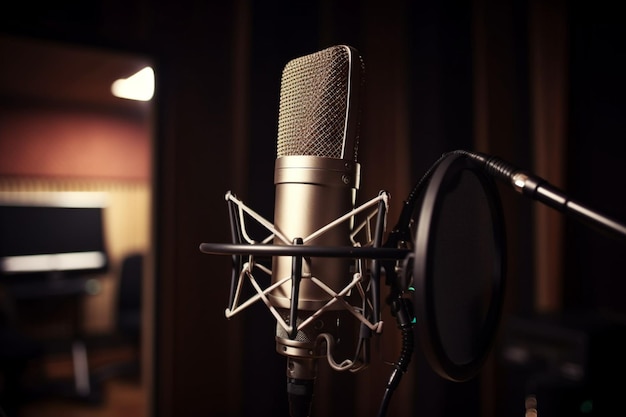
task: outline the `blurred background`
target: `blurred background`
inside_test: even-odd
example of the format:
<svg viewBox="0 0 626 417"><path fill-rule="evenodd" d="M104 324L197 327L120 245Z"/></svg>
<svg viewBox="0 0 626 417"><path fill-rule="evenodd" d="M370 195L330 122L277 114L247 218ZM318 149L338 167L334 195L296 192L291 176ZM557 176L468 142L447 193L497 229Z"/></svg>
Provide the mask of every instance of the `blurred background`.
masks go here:
<svg viewBox="0 0 626 417"><path fill-rule="evenodd" d="M384 189L392 193L390 220L393 224L412 186L443 152L459 149L475 150L499 156L542 177L606 215L625 221L626 81L626 30L614 3L533 0L285 2L111 1L65 1L34 6L22 2L0 13L0 191L4 205L15 206L16 195L40 202L68 192L97 193L100 221L94 227L106 254L106 266L60 277L37 273L30 286L3 275L1 287L3 338L0 362L0 399L7 415L258 416L287 416L285 358L275 353L274 320L262 305L226 321L224 315L230 282L230 258L200 253L200 242L230 242L224 193L229 190L266 218L272 218L280 76L287 61L341 43L357 48L365 61L366 81L359 158L362 168L361 200L365 201ZM603 409L618 413L623 368L625 244L502 188L508 247L505 311L493 351L479 375L465 383L448 382L434 373L418 348L388 411L392 416L523 415L530 386L548 415L604 415ZM392 319L384 317L388 326L375 347L370 368L358 374L337 373L320 366L314 413L321 416L374 416L401 343ZM148 66L154 69L155 91L149 102L113 97L110 85ZM119 322L127 311L135 317L129 328ZM607 372L619 381L609 384L600 376ZM68 233L79 226L68 220Z"/></svg>

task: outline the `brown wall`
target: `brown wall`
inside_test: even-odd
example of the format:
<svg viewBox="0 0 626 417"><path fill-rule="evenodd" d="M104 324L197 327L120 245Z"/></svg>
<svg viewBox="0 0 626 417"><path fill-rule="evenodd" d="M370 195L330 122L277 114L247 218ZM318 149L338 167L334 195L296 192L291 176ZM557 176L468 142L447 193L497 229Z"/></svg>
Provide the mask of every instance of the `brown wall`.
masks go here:
<svg viewBox="0 0 626 417"><path fill-rule="evenodd" d="M10 107L6 105L0 107L0 175L5 176L47 177L92 179L96 180L107 179L146 182L150 180L151 136L150 125L146 121L117 116L104 113L86 112L79 109L64 109L53 106L43 107Z"/></svg>

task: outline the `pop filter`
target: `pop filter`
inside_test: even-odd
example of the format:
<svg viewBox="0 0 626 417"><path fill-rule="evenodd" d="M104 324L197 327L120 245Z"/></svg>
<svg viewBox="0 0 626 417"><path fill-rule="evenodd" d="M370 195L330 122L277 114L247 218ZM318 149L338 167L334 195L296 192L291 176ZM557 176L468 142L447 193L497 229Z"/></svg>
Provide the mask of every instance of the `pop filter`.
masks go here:
<svg viewBox="0 0 626 417"><path fill-rule="evenodd" d="M418 201L417 211L415 249L413 253L413 270L414 301L418 333L425 355L431 366L440 376L453 381L466 381L477 373L488 355L498 327L503 303L505 272L505 237L502 211L498 192L492 178L485 173L480 164L463 154L451 153L440 159Z"/></svg>

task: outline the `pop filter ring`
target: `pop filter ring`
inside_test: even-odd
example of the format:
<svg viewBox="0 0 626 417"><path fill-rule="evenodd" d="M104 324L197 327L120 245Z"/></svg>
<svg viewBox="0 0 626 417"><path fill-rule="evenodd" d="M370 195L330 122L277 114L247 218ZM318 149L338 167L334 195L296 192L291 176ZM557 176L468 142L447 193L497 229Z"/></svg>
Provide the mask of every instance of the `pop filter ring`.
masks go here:
<svg viewBox="0 0 626 417"><path fill-rule="evenodd" d="M492 178L485 174L481 166L463 154L451 153L440 160L439 164L433 172L420 207L413 263L413 279L415 291L414 295L418 332L426 358L435 372L446 379L459 382L465 381L476 375L487 358L496 335L500 320L504 296L505 272L505 236L502 210L498 192ZM442 342L436 314L433 275L432 270L437 228L444 198L448 189L462 171L468 171L475 175L485 194L491 215L495 257L492 272L492 291L486 317L477 339L477 353L470 361L462 363L454 362L448 354Z"/></svg>

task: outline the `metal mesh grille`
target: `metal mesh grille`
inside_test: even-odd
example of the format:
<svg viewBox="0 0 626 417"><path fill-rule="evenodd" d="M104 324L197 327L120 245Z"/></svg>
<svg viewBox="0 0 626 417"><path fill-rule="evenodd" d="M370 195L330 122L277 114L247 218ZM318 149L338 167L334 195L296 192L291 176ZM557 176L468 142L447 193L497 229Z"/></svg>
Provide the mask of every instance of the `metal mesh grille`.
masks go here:
<svg viewBox="0 0 626 417"><path fill-rule="evenodd" d="M343 149L346 145L346 127L351 104L349 94L350 60L350 50L344 46L336 46L290 61L285 67L282 77L279 114L277 156L306 155L335 158L356 158L358 137L352 143L353 149ZM358 57L353 64L362 67L362 63Z"/></svg>

